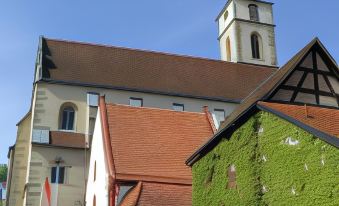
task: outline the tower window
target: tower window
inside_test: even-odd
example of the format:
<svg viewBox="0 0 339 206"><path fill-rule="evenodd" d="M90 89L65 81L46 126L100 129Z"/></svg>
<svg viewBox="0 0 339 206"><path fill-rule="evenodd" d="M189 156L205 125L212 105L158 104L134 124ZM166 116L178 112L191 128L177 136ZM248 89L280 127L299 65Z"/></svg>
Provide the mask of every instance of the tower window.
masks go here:
<svg viewBox="0 0 339 206"><path fill-rule="evenodd" d="M74 125L75 111L73 107L69 106L68 106L64 108L63 107L62 114L61 129L64 130L74 130Z"/></svg>
<svg viewBox="0 0 339 206"><path fill-rule="evenodd" d="M227 37L226 42L226 49L227 61L231 61L231 45L230 47L231 43L230 44L230 39L231 38Z"/></svg>
<svg viewBox="0 0 339 206"><path fill-rule="evenodd" d="M224 21L226 21L228 17L228 12L227 10L224 14Z"/></svg>
<svg viewBox="0 0 339 206"><path fill-rule="evenodd" d="M259 18L258 9L257 5L251 4L249 6L249 12L250 20L255 21L259 21Z"/></svg>
<svg viewBox="0 0 339 206"><path fill-rule="evenodd" d="M259 59L261 58L260 51L260 37L256 34L252 34L251 37L251 43L252 53L252 57L255 59Z"/></svg>

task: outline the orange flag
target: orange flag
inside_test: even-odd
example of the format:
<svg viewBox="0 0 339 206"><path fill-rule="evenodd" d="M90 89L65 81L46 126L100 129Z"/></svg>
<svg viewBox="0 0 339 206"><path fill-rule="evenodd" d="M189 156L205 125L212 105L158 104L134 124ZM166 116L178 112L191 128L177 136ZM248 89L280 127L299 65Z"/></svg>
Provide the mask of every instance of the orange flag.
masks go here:
<svg viewBox="0 0 339 206"><path fill-rule="evenodd" d="M51 206L51 192L50 185L48 179L49 178L46 178L43 188L41 199L41 204L39 205L44 206Z"/></svg>

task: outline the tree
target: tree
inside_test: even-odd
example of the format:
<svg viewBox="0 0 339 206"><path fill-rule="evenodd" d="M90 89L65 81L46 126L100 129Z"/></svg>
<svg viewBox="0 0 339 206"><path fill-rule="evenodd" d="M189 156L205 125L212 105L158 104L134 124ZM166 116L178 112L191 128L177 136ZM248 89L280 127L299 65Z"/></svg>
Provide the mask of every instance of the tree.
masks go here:
<svg viewBox="0 0 339 206"><path fill-rule="evenodd" d="M6 182L7 180L7 173L8 169L6 164L2 164L4 165L0 165L0 182Z"/></svg>

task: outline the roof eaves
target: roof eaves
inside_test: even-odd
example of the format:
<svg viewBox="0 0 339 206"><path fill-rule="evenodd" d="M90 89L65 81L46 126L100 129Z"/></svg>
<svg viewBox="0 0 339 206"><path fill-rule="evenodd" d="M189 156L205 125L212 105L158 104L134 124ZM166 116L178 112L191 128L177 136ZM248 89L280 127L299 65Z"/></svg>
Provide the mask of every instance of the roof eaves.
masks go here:
<svg viewBox="0 0 339 206"><path fill-rule="evenodd" d="M339 138L336 137L319 130L314 128L314 127L309 126L306 124L292 117L281 112L265 106L257 104L257 108L263 111L271 113L295 125L305 130L322 140L338 148L339 148Z"/></svg>

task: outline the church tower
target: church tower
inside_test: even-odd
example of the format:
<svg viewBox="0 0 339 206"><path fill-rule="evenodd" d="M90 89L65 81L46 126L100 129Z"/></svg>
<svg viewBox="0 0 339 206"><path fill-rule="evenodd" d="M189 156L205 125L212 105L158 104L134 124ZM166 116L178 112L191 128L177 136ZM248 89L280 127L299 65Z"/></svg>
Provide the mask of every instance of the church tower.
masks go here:
<svg viewBox="0 0 339 206"><path fill-rule="evenodd" d="M273 20L273 3L257 0L229 0L218 16L216 20L218 22L219 32L219 36L218 38L220 46L221 55L221 59L225 61L263 65L277 67L277 61L275 39L275 26Z"/></svg>

